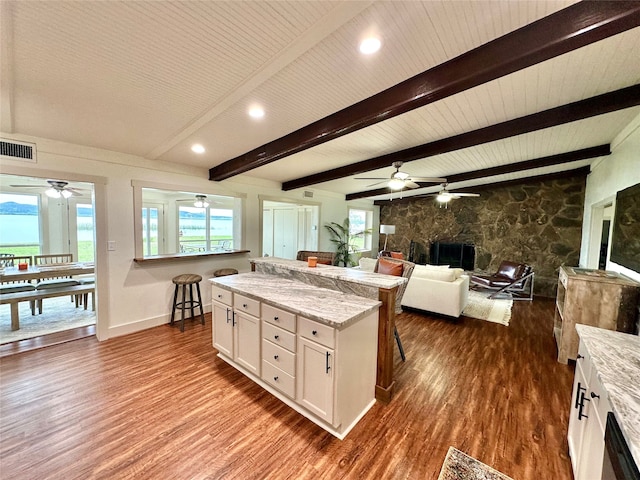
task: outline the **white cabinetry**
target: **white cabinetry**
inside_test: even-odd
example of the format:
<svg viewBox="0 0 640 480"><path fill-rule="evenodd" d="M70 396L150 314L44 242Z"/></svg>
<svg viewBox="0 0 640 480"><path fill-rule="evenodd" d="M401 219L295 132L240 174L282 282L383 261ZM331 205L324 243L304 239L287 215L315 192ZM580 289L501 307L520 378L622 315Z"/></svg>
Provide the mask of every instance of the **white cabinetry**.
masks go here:
<svg viewBox="0 0 640 480"><path fill-rule="evenodd" d="M262 354L262 379L292 399L295 399L296 355L296 315L268 305L263 305L262 314L263 325Z"/></svg>
<svg viewBox="0 0 640 480"><path fill-rule="evenodd" d="M229 357L248 370L256 375L260 375L260 322L259 317L260 303L244 296L227 292L225 296L223 290L213 286L212 292L213 344L219 352Z"/></svg>
<svg viewBox="0 0 640 480"><path fill-rule="evenodd" d="M291 407L338 438L343 438L375 402L375 392L378 322L378 311L374 311L342 328L336 328L236 293L225 295L223 289L213 284L213 346L219 350L219 356Z"/></svg>
<svg viewBox="0 0 640 480"><path fill-rule="evenodd" d="M601 478L604 450L604 435L606 427L606 417L611 408L606 392L600 384L597 371L592 364L587 350L582 342L580 343L577 357L568 433L568 444L575 480L589 480Z"/></svg>
<svg viewBox="0 0 640 480"><path fill-rule="evenodd" d="M333 349L335 333L333 329L304 318L300 318L300 334L298 338L298 370L300 374L298 378L298 402L324 420L334 425L334 358L335 354ZM313 342L309 337L319 336L319 331L323 332L323 338Z"/></svg>

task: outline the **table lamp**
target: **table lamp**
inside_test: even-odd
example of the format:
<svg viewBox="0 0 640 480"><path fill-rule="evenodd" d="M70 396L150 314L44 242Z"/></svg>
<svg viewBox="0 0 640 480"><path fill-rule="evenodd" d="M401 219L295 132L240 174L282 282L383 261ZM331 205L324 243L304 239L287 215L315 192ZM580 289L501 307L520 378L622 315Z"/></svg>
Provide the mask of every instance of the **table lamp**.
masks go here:
<svg viewBox="0 0 640 480"><path fill-rule="evenodd" d="M391 234L395 234L395 225L380 225L380 234L385 234L385 241L383 249L383 251L386 251L387 247L388 235Z"/></svg>

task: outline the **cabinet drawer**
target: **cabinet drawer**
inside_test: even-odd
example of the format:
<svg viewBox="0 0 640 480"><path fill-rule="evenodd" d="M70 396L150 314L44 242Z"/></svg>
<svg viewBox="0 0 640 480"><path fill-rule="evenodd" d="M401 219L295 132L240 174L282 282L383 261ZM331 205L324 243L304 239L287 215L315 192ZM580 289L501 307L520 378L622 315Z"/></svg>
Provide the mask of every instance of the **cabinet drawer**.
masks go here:
<svg viewBox="0 0 640 480"><path fill-rule="evenodd" d="M260 317L260 302L256 300L249 298L239 294L233 294L234 302L234 310L239 311L245 312L256 317Z"/></svg>
<svg viewBox="0 0 640 480"><path fill-rule="evenodd" d="M286 395L295 400L295 378L269 363L265 359L262 362L262 379L266 382L282 392Z"/></svg>
<svg viewBox="0 0 640 480"><path fill-rule="evenodd" d="M271 323L291 332L295 333L296 329L295 320L295 314L285 311L269 305L263 304L262 307L262 320Z"/></svg>
<svg viewBox="0 0 640 480"><path fill-rule="evenodd" d="M232 292L221 288L214 285L212 285L212 300L222 303L229 306L232 306Z"/></svg>
<svg viewBox="0 0 640 480"><path fill-rule="evenodd" d="M263 339L262 342L262 359L277 367L293 377L295 376L295 354L281 347L270 342L269 340Z"/></svg>
<svg viewBox="0 0 640 480"><path fill-rule="evenodd" d="M265 322L264 321L262 330L263 334L263 338L292 352L296 352L296 339L295 335L269 323Z"/></svg>
<svg viewBox="0 0 640 480"><path fill-rule="evenodd" d="M316 342L331 349L335 348L335 328L320 323L303 317L298 317L298 326L300 335L306 338Z"/></svg>

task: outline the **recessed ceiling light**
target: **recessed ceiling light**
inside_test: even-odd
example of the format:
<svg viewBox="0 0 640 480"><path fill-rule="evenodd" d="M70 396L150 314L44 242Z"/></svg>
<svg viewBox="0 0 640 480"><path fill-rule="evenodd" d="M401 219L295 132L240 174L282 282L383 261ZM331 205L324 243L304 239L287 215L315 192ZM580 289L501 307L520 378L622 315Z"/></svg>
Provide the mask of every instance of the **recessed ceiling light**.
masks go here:
<svg viewBox="0 0 640 480"><path fill-rule="evenodd" d="M194 144L191 148L191 149L194 153L201 154L205 152L205 148L200 144Z"/></svg>
<svg viewBox="0 0 640 480"><path fill-rule="evenodd" d="M376 52L380 49L381 45L381 41L377 38L373 37L370 37L363 40L360 44L359 48L361 53L368 55Z"/></svg>
<svg viewBox="0 0 640 480"><path fill-rule="evenodd" d="M260 118L264 117L265 113L264 109L258 106L254 106L249 109L249 115L253 118L259 119Z"/></svg>

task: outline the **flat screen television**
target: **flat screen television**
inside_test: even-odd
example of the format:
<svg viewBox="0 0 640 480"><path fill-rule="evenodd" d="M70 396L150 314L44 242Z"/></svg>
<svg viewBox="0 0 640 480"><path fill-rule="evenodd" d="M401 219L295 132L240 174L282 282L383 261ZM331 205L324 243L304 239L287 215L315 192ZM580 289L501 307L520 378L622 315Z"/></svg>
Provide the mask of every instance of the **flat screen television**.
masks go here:
<svg viewBox="0 0 640 480"><path fill-rule="evenodd" d="M640 183L620 191L617 193L616 200L610 260L625 267L640 273Z"/></svg>

